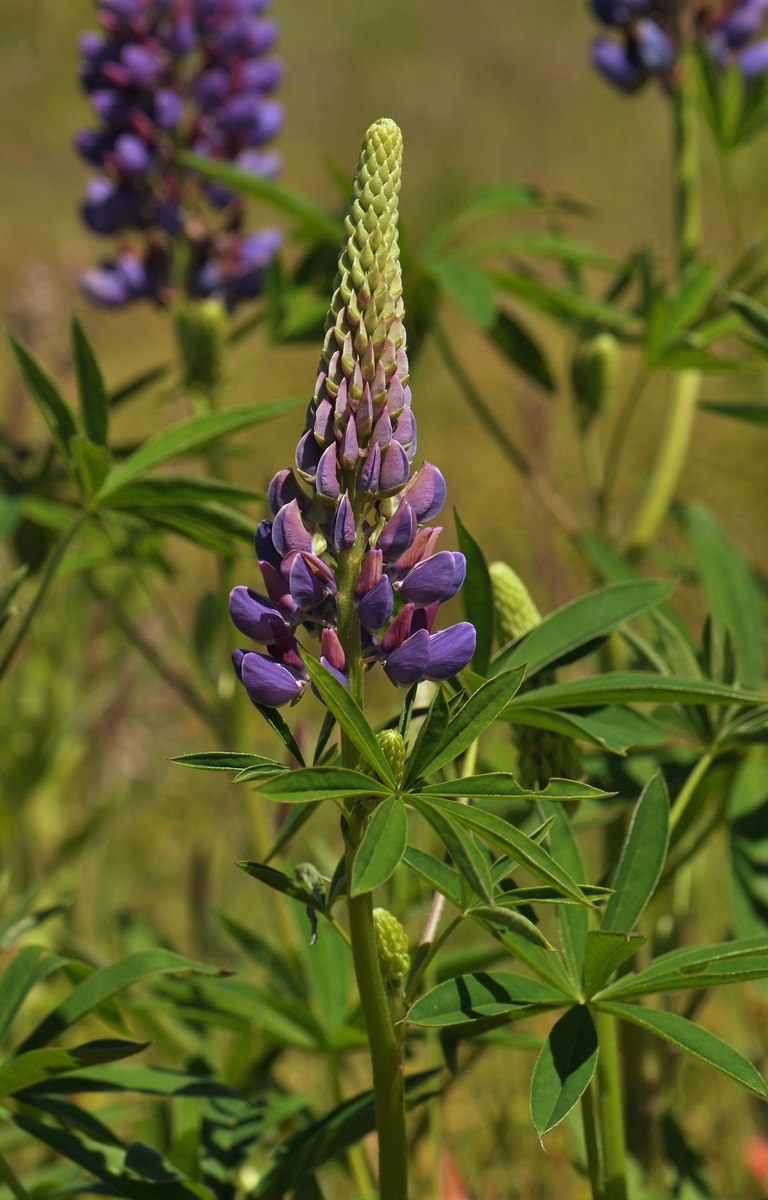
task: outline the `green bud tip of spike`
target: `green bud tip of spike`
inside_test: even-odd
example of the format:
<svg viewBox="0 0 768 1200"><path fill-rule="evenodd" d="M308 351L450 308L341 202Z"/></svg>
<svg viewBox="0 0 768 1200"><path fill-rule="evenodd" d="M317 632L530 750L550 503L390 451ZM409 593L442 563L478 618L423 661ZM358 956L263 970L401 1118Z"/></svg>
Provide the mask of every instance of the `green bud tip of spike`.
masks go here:
<svg viewBox="0 0 768 1200"><path fill-rule="evenodd" d="M398 788L402 785L405 770L406 748L404 740L401 734L393 730L384 730L377 735L377 740L392 771Z"/></svg>
<svg viewBox="0 0 768 1200"><path fill-rule="evenodd" d="M218 300L210 299L198 303L180 302L175 309L175 328L182 361L185 387L191 391L201 393L209 398L222 381L227 347L227 315L223 306Z"/></svg>
<svg viewBox="0 0 768 1200"><path fill-rule="evenodd" d="M495 617L501 643L515 640L529 632L541 623L541 616L524 583L513 569L503 561L490 564L489 571L492 585Z"/></svg>
<svg viewBox="0 0 768 1200"><path fill-rule="evenodd" d="M409 945L407 936L400 922L394 915L384 908L376 908L373 912L373 916L378 954L382 975L387 982L400 985L410 966Z"/></svg>
<svg viewBox="0 0 768 1200"><path fill-rule="evenodd" d="M581 425L584 429L599 415L608 409L617 384L620 362L618 342L612 334L605 332L581 343L573 358L571 366L571 378L574 397Z"/></svg>

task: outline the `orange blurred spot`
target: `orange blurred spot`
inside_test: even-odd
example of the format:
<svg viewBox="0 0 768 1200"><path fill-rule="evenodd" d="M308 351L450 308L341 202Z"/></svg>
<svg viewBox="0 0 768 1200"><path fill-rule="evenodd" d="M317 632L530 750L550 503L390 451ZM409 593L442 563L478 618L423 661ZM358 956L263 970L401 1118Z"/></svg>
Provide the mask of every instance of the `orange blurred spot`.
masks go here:
<svg viewBox="0 0 768 1200"><path fill-rule="evenodd" d="M742 1146L742 1155L745 1166L753 1178L761 1188L768 1189L768 1138L756 1136L745 1141Z"/></svg>
<svg viewBox="0 0 768 1200"><path fill-rule="evenodd" d="M441 1170L442 1200L471 1200L468 1188L453 1158L447 1150L443 1149L441 1160ZM768 1142L766 1146L768 1151Z"/></svg>

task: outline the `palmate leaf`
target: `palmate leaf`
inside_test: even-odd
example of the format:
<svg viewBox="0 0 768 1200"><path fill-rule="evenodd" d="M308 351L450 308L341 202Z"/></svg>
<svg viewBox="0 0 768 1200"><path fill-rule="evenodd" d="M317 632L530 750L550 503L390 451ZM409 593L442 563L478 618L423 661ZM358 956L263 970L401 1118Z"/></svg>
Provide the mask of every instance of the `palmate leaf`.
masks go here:
<svg viewBox="0 0 768 1200"><path fill-rule="evenodd" d="M345 687L324 667L300 648L301 659L311 679L329 710L336 718L340 726L380 778L394 791L396 785L392 770L366 718Z"/></svg>
<svg viewBox="0 0 768 1200"><path fill-rule="evenodd" d="M187 974L220 975L219 969L198 963L166 950L153 949L139 951L91 975L81 983L53 1010L33 1030L17 1050L19 1054L45 1046L70 1027L123 991L137 983L158 974Z"/></svg>
<svg viewBox="0 0 768 1200"><path fill-rule="evenodd" d="M454 516L459 548L466 558L467 570L465 581L461 591L464 618L475 627L477 637L476 648L471 664L474 671L483 676L488 672L494 632L494 614L493 593L489 571L482 550L464 526L455 509Z"/></svg>
<svg viewBox="0 0 768 1200"><path fill-rule="evenodd" d="M372 891L389 880L401 861L407 845L408 833L408 818L403 800L398 796L391 796L376 807L354 857L349 895L353 897Z"/></svg>
<svg viewBox="0 0 768 1200"><path fill-rule="evenodd" d="M659 772L647 784L637 804L623 848L621 858L612 884L614 891L606 906L601 924L601 930L616 930L628 933L632 931L654 892L665 862L669 838L669 798L663 775Z"/></svg>
<svg viewBox="0 0 768 1200"><path fill-rule="evenodd" d="M581 648L586 648L613 632L618 626L667 599L675 585L673 581L657 581L639 580L614 584L571 602L547 616L535 629L511 646L505 648L494 658L491 669L494 674L502 669L527 664L527 676L531 677L544 668L551 667Z"/></svg>
<svg viewBox="0 0 768 1200"><path fill-rule="evenodd" d="M372 777L359 772L340 767L308 767L282 772L259 784L259 794L270 800L281 803L302 804L326 799L337 800L353 797L369 795L382 798L389 795L391 788ZM247 770L241 778L245 781L253 776Z"/></svg>
<svg viewBox="0 0 768 1200"><path fill-rule="evenodd" d="M312 1123L293 1137L279 1149L272 1163L263 1174L256 1188L251 1194L253 1200L281 1200L287 1191L300 1183L325 1163L359 1141L375 1129L374 1097L372 1092L366 1092L345 1103L322 1119ZM429 1097L418 1092L435 1075L436 1071L427 1071L405 1078L404 1085L410 1108Z"/></svg>
<svg viewBox="0 0 768 1200"><path fill-rule="evenodd" d="M530 1105L533 1124L540 1139L563 1120L582 1096L595 1072L598 1056L598 1042L595 1028L587 1008L581 1005L570 1008L552 1028L536 1063L531 1082Z"/></svg>
<svg viewBox="0 0 768 1200"><path fill-rule="evenodd" d="M449 722L443 736L433 752L431 757L421 764L420 773L424 775L436 772L463 753L500 714L518 690L522 682L525 668L520 667L501 673L481 685L459 709Z"/></svg>
<svg viewBox="0 0 768 1200"><path fill-rule="evenodd" d="M759 1073L745 1058L715 1035L677 1014L631 1004L599 1000L594 1007L613 1016L637 1025L652 1032L739 1083L763 1100L768 1099L768 1088Z"/></svg>
<svg viewBox="0 0 768 1200"><path fill-rule="evenodd" d="M298 404L296 399L270 404L235 409L192 417L166 429L151 438L130 456L111 471L97 497L101 503L119 490L175 457L194 452L200 452L224 436L249 428L287 413Z"/></svg>
<svg viewBox="0 0 768 1200"><path fill-rule="evenodd" d="M592 799L603 799L613 794L591 786L555 777L551 779L546 788L540 791L532 791L521 786L512 774L497 772L427 785L421 789L421 794L426 797L434 795L447 798L464 797L483 799L521 799L536 801L541 799L565 802Z"/></svg>
<svg viewBox="0 0 768 1200"><path fill-rule="evenodd" d="M587 707L626 703L653 702L660 704L704 705L709 704L758 705L766 703L764 696L704 680L688 680L642 672L630 673L611 672L560 684L548 685L517 696L509 702L501 716L504 720L518 709L534 705L540 708Z"/></svg>
<svg viewBox="0 0 768 1200"><path fill-rule="evenodd" d="M500 1016L518 1012L531 1015L550 1007L561 1007L572 999L567 994L541 982L508 972L484 972L457 977L440 984L415 1002L408 1012L407 1022L418 1026L435 1028L467 1023L491 1016Z"/></svg>

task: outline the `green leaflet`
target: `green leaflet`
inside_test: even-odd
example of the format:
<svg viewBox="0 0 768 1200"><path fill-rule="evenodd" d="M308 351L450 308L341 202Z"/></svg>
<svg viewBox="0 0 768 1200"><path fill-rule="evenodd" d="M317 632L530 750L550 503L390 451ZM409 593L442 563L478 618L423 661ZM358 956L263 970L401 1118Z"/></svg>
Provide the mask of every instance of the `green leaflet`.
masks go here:
<svg viewBox="0 0 768 1200"><path fill-rule="evenodd" d="M156 507L166 505L190 505L199 501L240 502L251 502L264 499L263 494L218 479L172 472L154 474L128 484L111 493L107 503L110 508L127 508Z"/></svg>
<svg viewBox="0 0 768 1200"><path fill-rule="evenodd" d="M490 330L490 336L501 354L520 371L548 393L555 392L556 380L550 365L539 344L524 325L516 318L502 309L497 309L496 318Z"/></svg>
<svg viewBox="0 0 768 1200"><path fill-rule="evenodd" d="M531 1082L530 1105L533 1124L540 1139L563 1120L582 1096L594 1074L598 1057L598 1042L594 1024L587 1008L583 1006L575 1006L567 1011L553 1027L536 1062Z"/></svg>
<svg viewBox="0 0 768 1200"><path fill-rule="evenodd" d="M454 517L460 551L466 556L467 572L461 594L464 618L475 627L477 638L476 649L471 664L474 671L483 676L487 676L492 647L494 628L494 612L493 593L489 571L482 550L460 520L458 513L454 509Z"/></svg>
<svg viewBox="0 0 768 1200"><path fill-rule="evenodd" d="M313 893L290 877L275 869L266 865L253 862L237 862L237 866L248 874L275 890L291 897L309 907L321 912L325 912L325 904Z"/></svg>
<svg viewBox="0 0 768 1200"><path fill-rule="evenodd" d="M420 729L415 743L407 761L404 782L406 788L411 787L425 772L425 768L434 756L444 737L450 717L448 703L444 686L438 685L426 717Z"/></svg>
<svg viewBox="0 0 768 1200"><path fill-rule="evenodd" d="M192 768L208 770L233 770L239 772L246 770L252 767L272 767L275 771L288 769L285 765L271 759L264 758L260 755L223 751L212 751L203 753L189 754L169 759L173 763Z"/></svg>
<svg viewBox="0 0 768 1200"><path fill-rule="evenodd" d="M278 417L291 410L299 402L291 400L281 402L195 416L168 428L153 436L123 462L113 468L97 496L97 501L105 500L118 490L171 459L192 452L200 452L222 437Z"/></svg>
<svg viewBox="0 0 768 1200"><path fill-rule="evenodd" d="M9 331L7 336L12 351L31 396L44 419L65 462L69 460L69 439L78 433L77 423L71 410L54 384L35 359Z"/></svg>
<svg viewBox="0 0 768 1200"><path fill-rule="evenodd" d="M507 972L484 972L457 977L440 984L418 1000L409 1011L407 1020L411 1024L429 1027L440 1027L471 1022L484 1017L502 1015L519 1010L531 1009L537 1011L542 1007L561 1006L567 1002L567 996L542 982Z"/></svg>
<svg viewBox="0 0 768 1200"><path fill-rule="evenodd" d="M614 893L607 903L601 924L602 930L619 930L626 933L631 932L653 894L661 874L666 857L669 838L669 799L663 775L659 772L647 784L636 806L613 883Z"/></svg>
<svg viewBox="0 0 768 1200"><path fill-rule="evenodd" d="M513 718L516 709L534 706L539 708L584 707L643 702L654 702L658 704L720 704L759 705L765 703L765 697L705 680L687 680L640 672L623 674L611 672L565 683L550 685L522 693L509 702L502 714L502 718Z"/></svg>
<svg viewBox="0 0 768 1200"><path fill-rule="evenodd" d="M91 441L101 446L106 445L109 419L109 401L100 368L92 347L78 318L74 316L71 327L71 339L74 365L77 381L81 412L86 434Z"/></svg>
<svg viewBox="0 0 768 1200"><path fill-rule="evenodd" d="M340 800L350 797L370 795L384 797L388 796L391 789L376 779L359 772L339 767L306 767L273 775L267 780L259 784L258 792L266 798L281 803L294 803L303 804L327 799Z"/></svg>
<svg viewBox="0 0 768 1200"><path fill-rule="evenodd" d="M641 580L614 584L573 601L550 614L534 629L522 639L501 651L493 660L492 669L496 672L501 669L526 664L528 677L570 655L579 648L589 648L591 643L606 636L623 623L665 600L674 588L674 582Z"/></svg>
<svg viewBox="0 0 768 1200"><path fill-rule="evenodd" d="M558 778L552 778L546 788L540 791L531 791L522 787L512 774L504 773L489 773L461 779L426 785L420 792L423 796L433 796L490 799L509 799L573 801L605 798L611 794L588 785Z"/></svg>
<svg viewBox="0 0 768 1200"><path fill-rule="evenodd" d="M461 895L461 884L458 872L445 863L413 846L407 846L402 859L429 887L445 896L457 908L462 908Z"/></svg>
<svg viewBox="0 0 768 1200"><path fill-rule="evenodd" d="M387 881L392 875L402 859L407 845L408 831L408 818L403 800L397 796L390 796L376 807L355 854L353 863L350 895L354 897L372 891Z"/></svg>
<svg viewBox="0 0 768 1200"><path fill-rule="evenodd" d="M346 733L368 763L372 766L382 780L394 791L396 785L392 770L366 718L347 690L331 673L304 651L300 650L301 659L311 679L330 711L336 718L342 730Z"/></svg>
<svg viewBox="0 0 768 1200"><path fill-rule="evenodd" d="M594 1006L600 1010L649 1030L734 1080L762 1099L768 1099L768 1088L757 1070L741 1055L713 1034L679 1015L636 1005L601 1000Z"/></svg>
<svg viewBox="0 0 768 1200"><path fill-rule="evenodd" d="M512 933L545 951L552 952L555 950L533 922L512 908L484 906L480 905L470 909L468 915L473 919L499 930Z"/></svg>
<svg viewBox="0 0 768 1200"><path fill-rule="evenodd" d="M453 760L470 746L480 735L500 714L518 690L524 677L525 667L520 667L502 673L482 684L462 706L450 721L441 740L430 759L421 765L421 774L434 773Z"/></svg>
<svg viewBox="0 0 768 1200"><path fill-rule="evenodd" d="M587 715L535 707L523 707L505 711L504 718L512 723L546 729L595 744L613 753L624 755L631 746L655 746L666 740L665 735L645 716L629 708L617 704L592 711Z"/></svg>
<svg viewBox="0 0 768 1200"><path fill-rule="evenodd" d="M581 886L587 877L586 870L570 818L564 809L544 801L538 805L542 816L554 818L548 834L549 849L552 856L569 874ZM589 913L583 905L563 905L557 909L558 927L565 960L574 985L579 989L582 983L585 942L589 925Z"/></svg>
<svg viewBox="0 0 768 1200"><path fill-rule="evenodd" d="M694 947L673 951L660 956L645 970L624 976L603 989L601 996L621 999L684 989L708 987L768 977L768 937L762 935L707 947Z"/></svg>
<svg viewBox="0 0 768 1200"><path fill-rule="evenodd" d="M455 865L474 893L483 898L485 902L492 905L494 889L488 863L481 849L474 841L470 832L464 831L454 818L452 812L445 813L437 807L437 801L427 802L419 796L414 795L405 797L405 801L417 810L433 827L442 841ZM463 807L455 804L456 808Z"/></svg>
<svg viewBox="0 0 768 1200"><path fill-rule="evenodd" d="M21 948L12 958L6 967L0 979L0 1040L4 1039L13 1020L26 997L35 985L54 971L67 964L70 960L53 954L43 947L32 945L28 945Z"/></svg>
<svg viewBox="0 0 768 1200"><path fill-rule="evenodd" d="M75 988L30 1034L18 1049L19 1054L44 1046L78 1021L130 986L156 974L187 974L220 975L219 969L197 963L166 950L152 949L137 952L91 975Z"/></svg>

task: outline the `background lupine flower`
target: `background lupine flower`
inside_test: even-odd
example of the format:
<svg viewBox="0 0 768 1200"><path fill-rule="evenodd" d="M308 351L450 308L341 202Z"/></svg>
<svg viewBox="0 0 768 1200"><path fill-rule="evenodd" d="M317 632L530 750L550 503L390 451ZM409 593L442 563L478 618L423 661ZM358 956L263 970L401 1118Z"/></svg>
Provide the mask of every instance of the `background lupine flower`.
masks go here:
<svg viewBox="0 0 768 1200"><path fill-rule="evenodd" d="M608 80L627 92L635 91L654 76L669 84L679 53L679 38L675 28L675 5L672 0L592 0L592 10L601 23L621 32L621 42L600 36L593 41L591 53L593 65ZM693 6L694 26L718 67L738 66L747 82L768 71L768 38L751 41L760 31L768 6L768 0L705 0Z"/></svg>
<svg viewBox="0 0 768 1200"><path fill-rule="evenodd" d="M81 40L81 79L98 125L77 134L76 145L83 158L100 172L88 184L81 212L86 225L97 234L122 239L117 257L83 274L82 289L94 303L117 308L143 297L166 303L177 287L193 298L215 297L231 308L259 294L265 273L281 238L272 228L247 236L243 230L243 202L217 184L206 183L175 165L180 148L234 163L247 170L273 178L280 168L279 155L265 146L281 128L282 106L270 96L280 81L283 66L270 53L276 39L276 25L262 15L270 0L96 0L101 33L86 33Z"/></svg>
<svg viewBox="0 0 768 1200"><path fill-rule="evenodd" d="M386 119L369 128L358 165L316 385L296 452L294 469L279 471L267 492L274 519L260 523L254 542L264 582L264 594L240 586L231 593L230 614L238 630L267 648L267 656L237 652L234 666L254 703L275 705L297 700L306 686L293 633L301 626L322 634L322 661L342 680L348 668L342 644L349 645L350 629L339 629L339 588L352 601L352 621L359 634L354 652L370 665L379 660L393 683L408 686L426 679L445 680L467 665L475 650L475 629L467 621L435 634L433 627L440 604L457 594L467 568L463 554L434 551L440 529L429 525L444 503L447 488L438 468L426 462L414 471L417 436L411 405L397 233L402 141L399 128ZM250 660L260 658L258 670Z"/></svg>

